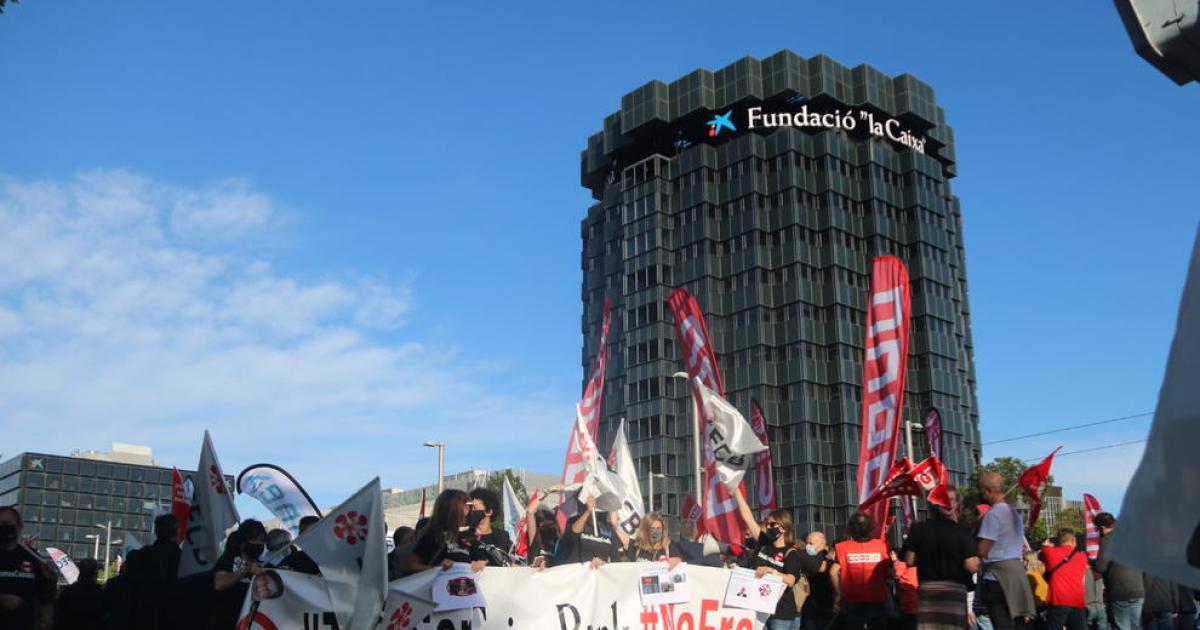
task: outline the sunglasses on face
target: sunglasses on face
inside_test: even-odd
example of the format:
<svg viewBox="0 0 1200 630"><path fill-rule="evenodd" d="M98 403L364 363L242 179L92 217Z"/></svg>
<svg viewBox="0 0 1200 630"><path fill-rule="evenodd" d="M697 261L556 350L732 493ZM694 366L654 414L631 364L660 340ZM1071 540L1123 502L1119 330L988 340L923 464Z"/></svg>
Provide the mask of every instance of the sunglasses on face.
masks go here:
<svg viewBox="0 0 1200 630"><path fill-rule="evenodd" d="M767 528L773 527L782 527L779 522L773 521L768 521L764 523Z"/></svg>

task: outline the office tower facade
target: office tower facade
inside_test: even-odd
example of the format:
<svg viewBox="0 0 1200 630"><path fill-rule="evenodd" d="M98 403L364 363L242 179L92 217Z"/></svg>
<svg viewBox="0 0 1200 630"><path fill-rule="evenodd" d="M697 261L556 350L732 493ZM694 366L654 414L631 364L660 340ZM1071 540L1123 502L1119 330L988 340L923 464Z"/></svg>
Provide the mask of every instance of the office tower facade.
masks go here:
<svg viewBox="0 0 1200 630"><path fill-rule="evenodd" d="M764 59L744 58L715 72L699 69L671 83L652 81L625 95L581 154L581 181L595 199L582 223L583 378L597 350L603 300L613 299L613 319L599 446L610 444L619 419L625 418L644 491L651 473L667 476L656 480L657 503L676 516L686 495L694 493L693 415L686 380L672 375L684 369L666 301L674 287L687 286L705 312L729 399L747 416L751 398L758 399L767 418L779 504L792 511L800 530L841 528L858 499L855 482L860 435L863 338L871 262L877 255L894 254L906 263L912 283L912 326L904 418L919 423L924 409L935 406L943 416L944 458L955 483L964 483L979 459L980 442L960 204L948 181L956 175L953 136L929 86L906 74L890 77L867 65L847 68L824 56L808 58L786 50ZM915 459L927 455L924 433L915 429Z"/></svg>

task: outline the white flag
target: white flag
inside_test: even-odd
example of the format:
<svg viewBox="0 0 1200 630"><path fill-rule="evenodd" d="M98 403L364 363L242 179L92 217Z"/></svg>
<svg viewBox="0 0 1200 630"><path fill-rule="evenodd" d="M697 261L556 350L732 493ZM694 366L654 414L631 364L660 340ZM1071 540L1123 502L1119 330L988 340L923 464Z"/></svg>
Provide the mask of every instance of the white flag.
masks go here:
<svg viewBox="0 0 1200 630"><path fill-rule="evenodd" d="M624 484L620 478L609 470L605 461L599 454L598 450L586 428L577 404L577 428L576 435L579 442L579 451L582 455L586 476L579 492L579 500L586 503L590 498L596 498L596 509L608 512L616 512L621 508L625 494Z"/></svg>
<svg viewBox="0 0 1200 630"><path fill-rule="evenodd" d="M179 565L179 577L184 577L213 569L224 544L226 532L237 524L239 519L230 490L226 485L225 475L217 457L208 432L206 430L196 472L184 479L185 493L189 493L190 513Z"/></svg>
<svg viewBox="0 0 1200 630"><path fill-rule="evenodd" d="M510 482L506 471L504 477L502 503L504 530L508 533L511 540L515 543L518 538L517 532L520 521L525 518L524 510ZM512 549L504 549L505 553L510 553Z"/></svg>
<svg viewBox="0 0 1200 630"><path fill-rule="evenodd" d="M624 494L621 506L617 512L618 524L630 536L634 535L644 514L643 503L643 498L636 469L627 443L624 420L622 418L610 452L609 461L617 475L623 483Z"/></svg>
<svg viewBox="0 0 1200 630"><path fill-rule="evenodd" d="M1174 336L1153 422L1141 461L1126 491L1119 518L1106 552L1109 557L1170 581L1200 589L1200 461L1195 452L1197 430L1200 425L1200 318L1200 235L1198 231L1182 297Z"/></svg>
<svg viewBox="0 0 1200 630"><path fill-rule="evenodd" d="M706 387L700 379L696 378L693 385L701 392L703 401L702 411L706 420L705 448L712 452L720 478L731 490L736 491L747 469L753 465L753 459L750 455L768 449L755 434L751 426L734 406Z"/></svg>
<svg viewBox="0 0 1200 630"><path fill-rule="evenodd" d="M47 553L58 570L68 585L76 582L79 575L79 571L77 567L68 555L64 552L56 548L46 548Z"/></svg>
<svg viewBox="0 0 1200 630"><path fill-rule="evenodd" d="M143 546L139 540L134 536L127 532L124 537L122 553L125 558L129 558L130 554L134 551L139 549Z"/></svg>
<svg viewBox="0 0 1200 630"><path fill-rule="evenodd" d="M337 614L340 627L349 630L366 630L374 628L384 602L387 583L387 571L385 539L387 534L382 511L382 494L379 479L375 478L346 501L328 513L294 542L317 564L326 580L333 609Z"/></svg>
<svg viewBox="0 0 1200 630"><path fill-rule="evenodd" d="M417 627L434 609L435 605L433 601L408 593L389 588L380 623L379 630L406 630Z"/></svg>

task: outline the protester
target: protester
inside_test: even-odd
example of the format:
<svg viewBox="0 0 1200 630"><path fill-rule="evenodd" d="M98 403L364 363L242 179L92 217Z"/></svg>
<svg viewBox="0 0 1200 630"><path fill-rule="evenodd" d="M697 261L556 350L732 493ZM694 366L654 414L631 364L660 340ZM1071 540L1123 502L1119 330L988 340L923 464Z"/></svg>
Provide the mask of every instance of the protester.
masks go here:
<svg viewBox="0 0 1200 630"><path fill-rule="evenodd" d="M894 576L893 566L890 562L888 545L882 540L874 536L875 524L868 515L860 511L852 514L848 522L849 540L838 543L835 547L840 570L834 582L842 602L842 627L846 630L883 630L887 624L888 580Z"/></svg>
<svg viewBox="0 0 1200 630"><path fill-rule="evenodd" d="M123 569L131 597L131 627L137 630L153 630L167 626L172 612L169 606L171 593L177 580L181 551L178 543L179 531L179 521L175 515L168 513L156 517L154 521L155 542L130 553Z"/></svg>
<svg viewBox="0 0 1200 630"><path fill-rule="evenodd" d="M455 489L446 489L436 498L429 523L422 529L418 530L416 543L403 566L403 572L407 575L438 566L447 569L455 563L469 563L473 571L478 571L488 564L488 557L481 547L476 530L468 524L468 517L473 510L468 493Z"/></svg>
<svg viewBox="0 0 1200 630"><path fill-rule="evenodd" d="M799 630L802 621L794 589L800 583L803 595L807 597L807 581L802 581L800 552L794 548L795 540L795 531L791 512L784 510L774 510L768 513L761 526L757 521L742 492L739 488L735 493L740 515L746 527L748 537L755 542L749 568L754 568L757 578L767 574L778 575L787 588L777 604L775 612L768 619L765 627L769 630Z"/></svg>
<svg viewBox="0 0 1200 630"><path fill-rule="evenodd" d="M65 587L59 595L54 610L53 630L100 630L104 627L102 622L103 606L103 590L97 581L99 570L99 563L91 558L79 560L76 564L79 573L76 582Z"/></svg>
<svg viewBox="0 0 1200 630"><path fill-rule="evenodd" d="M1141 621L1144 630L1175 630L1175 622L1178 615L1178 586L1158 576L1143 572L1144 596Z"/></svg>
<svg viewBox="0 0 1200 630"><path fill-rule="evenodd" d="M288 543L289 551L276 563L275 568L284 569L310 575L320 575L321 571L316 563L303 549L299 548L294 543ZM310 515L301 518L299 522L299 532L301 536L321 519L316 516Z"/></svg>
<svg viewBox="0 0 1200 630"><path fill-rule="evenodd" d="M682 559L680 554L672 548L664 520L658 512L649 512L642 517L634 541L633 558L640 562L667 562L673 569Z"/></svg>
<svg viewBox="0 0 1200 630"><path fill-rule="evenodd" d="M917 567L909 565L902 560L893 549L890 556L895 577L895 586L899 603L899 609L892 623L889 623L889 630L915 630L917 626L917 618L919 606L919 584ZM961 599L965 603L965 596Z"/></svg>
<svg viewBox="0 0 1200 630"><path fill-rule="evenodd" d="M569 522L560 540L556 551L554 564L559 565L577 562L589 562L594 568L610 562L619 561L631 542L628 537L618 526L616 513L596 511L596 499L593 497L581 503L576 499L579 511Z"/></svg>
<svg viewBox="0 0 1200 630"><path fill-rule="evenodd" d="M279 559L285 557L290 553L292 549L291 545L292 539L290 532L284 529L277 528L268 531L266 539L266 549L268 554Z"/></svg>
<svg viewBox="0 0 1200 630"><path fill-rule="evenodd" d="M403 562L411 552L416 542L415 530L411 527L405 526L399 526L392 533L393 549L388 554L388 580L391 581L403 576Z"/></svg>
<svg viewBox="0 0 1200 630"><path fill-rule="evenodd" d="M917 568L919 576L918 595L917 627L926 630L960 629L967 626L969 621L967 593L972 584L971 576L978 571L980 564L975 543L967 529L958 522L961 505L961 496L957 488L949 487L947 493L950 503L949 507L930 504L930 519L912 525L905 546L904 563Z"/></svg>
<svg viewBox="0 0 1200 630"><path fill-rule="evenodd" d="M971 577L975 586L975 590L968 592L968 626L973 630L994 630L988 611L979 593L979 572Z"/></svg>
<svg viewBox="0 0 1200 630"><path fill-rule="evenodd" d="M104 627L109 630L126 630L133 625L133 603L134 599L133 586L126 574L127 563L121 566L117 575L108 577L103 586L103 615ZM207 592L211 592L211 574L204 574ZM207 628L207 610L206 608L204 621Z"/></svg>
<svg viewBox="0 0 1200 630"><path fill-rule="evenodd" d="M532 504L527 510L526 516L527 520L526 530L527 542L526 562L529 566L538 567L548 567L553 559L558 540L558 532L554 513L547 509L540 509Z"/></svg>
<svg viewBox="0 0 1200 630"><path fill-rule="evenodd" d="M266 530L260 521L247 518L226 539L224 550L214 566L213 587L215 591L208 630L235 630L239 613L253 577L262 572L261 558L265 551Z"/></svg>
<svg viewBox="0 0 1200 630"><path fill-rule="evenodd" d="M1085 553L1078 548L1076 534L1072 528L1061 528L1054 541L1046 540L1038 555L1045 569L1043 577L1048 586L1046 600L1046 619L1048 630L1085 630L1087 622L1087 608L1085 596L1085 579L1089 570Z"/></svg>
<svg viewBox="0 0 1200 630"><path fill-rule="evenodd" d="M513 543L507 531L493 528L493 521L497 519L504 519L499 497L492 490L482 487L478 487L469 492L472 513L468 517L468 524L474 527L480 541L488 553L490 566L507 566L512 563L507 559L513 548Z"/></svg>
<svg viewBox="0 0 1200 630"><path fill-rule="evenodd" d="M1104 602L1104 588L1101 576L1089 567L1085 574L1085 602L1087 609L1086 625L1088 630L1108 630L1107 615Z"/></svg>
<svg viewBox="0 0 1200 630"><path fill-rule="evenodd" d="M1024 528L1021 517L1005 500L1004 476L996 472L988 472L979 477L977 486L982 500L990 507L983 516L977 536L977 555L983 560L983 572L979 595L989 612L989 618L995 630L1014 630L1017 620L1032 620L1036 613L1036 606L1022 561L1022 553L1025 545Z"/></svg>
<svg viewBox="0 0 1200 630"><path fill-rule="evenodd" d="M833 583L839 569L836 559L836 554L828 547L826 535L819 531L807 533L804 550L800 557L802 575L807 579L810 591L801 611L802 624L805 630L826 630L833 620L836 595Z"/></svg>
<svg viewBox="0 0 1200 630"><path fill-rule="evenodd" d="M46 622L42 617L48 604L53 602L56 579L53 569L33 552L19 542L24 527L20 512L13 506L0 506L0 627L4 630L34 630Z"/></svg>
<svg viewBox="0 0 1200 630"><path fill-rule="evenodd" d="M1025 569L1025 575L1032 593L1037 614L1033 618L1028 620L1028 626L1034 630L1046 630L1045 614L1046 604L1046 598L1048 594L1048 585L1044 577L1045 567L1038 557L1037 553L1028 549L1023 555L1022 563Z"/></svg>
<svg viewBox="0 0 1200 630"><path fill-rule="evenodd" d="M1140 570L1114 561L1109 557L1110 535L1116 525L1116 520L1110 512L1100 512L1093 520L1101 535L1099 546L1099 553L1095 563L1096 570L1103 576L1108 617L1108 622L1113 630L1134 630L1140 627L1145 593L1143 577Z"/></svg>

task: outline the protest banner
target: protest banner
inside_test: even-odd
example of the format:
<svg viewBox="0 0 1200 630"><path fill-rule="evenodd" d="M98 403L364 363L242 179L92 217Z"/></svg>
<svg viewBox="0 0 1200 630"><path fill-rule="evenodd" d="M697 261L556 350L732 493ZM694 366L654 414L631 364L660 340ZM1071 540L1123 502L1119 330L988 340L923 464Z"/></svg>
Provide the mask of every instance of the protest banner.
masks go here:
<svg viewBox="0 0 1200 630"><path fill-rule="evenodd" d="M278 518L282 524L294 537L299 535L299 523L304 516L323 516L310 497L293 476L281 467L263 463L247 467L238 476L235 484L239 492L258 500Z"/></svg>

